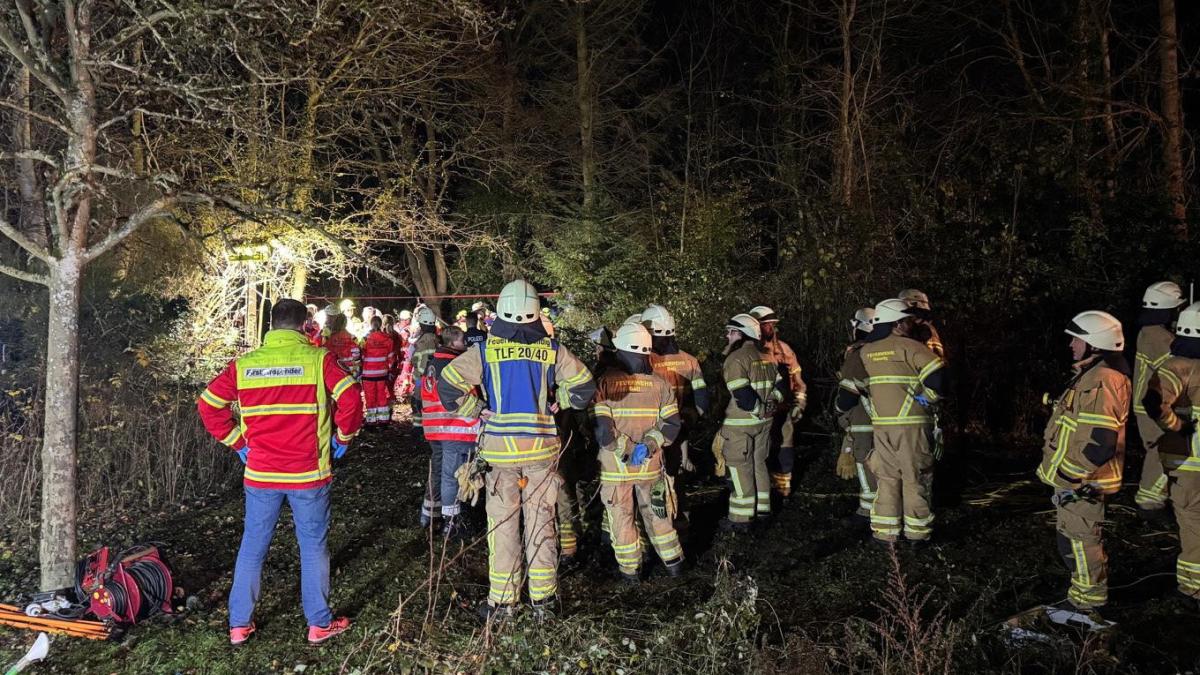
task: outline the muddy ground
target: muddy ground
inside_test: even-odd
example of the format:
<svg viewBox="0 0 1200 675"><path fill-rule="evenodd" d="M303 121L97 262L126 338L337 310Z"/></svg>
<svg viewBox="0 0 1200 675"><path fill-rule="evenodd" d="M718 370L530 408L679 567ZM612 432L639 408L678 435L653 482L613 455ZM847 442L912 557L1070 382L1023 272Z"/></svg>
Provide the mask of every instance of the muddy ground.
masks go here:
<svg viewBox="0 0 1200 675"><path fill-rule="evenodd" d="M505 671L517 668L557 672L575 670L669 672L681 668L668 661L611 654L595 645L626 644L671 624L687 635L701 605L713 605L722 561L729 561L733 577L757 589L749 603L756 612L749 652L728 650L725 671L809 672L884 669L901 672L914 670L872 625L895 625L895 611L885 609L891 559L843 521L856 507L855 486L833 476L832 438L817 431L804 436L806 451L796 471L797 494L768 525L738 539L717 533L714 526L726 507L724 490L703 482L688 489L690 524L685 537L689 567L682 579L668 579L658 570L639 588L619 584L606 554L600 555L594 526L583 538L584 564L563 579L561 618L540 627L520 618L512 637L482 634L472 608L487 595L484 545L446 551L454 559L438 586L431 611L427 585L431 557L447 559L416 522L428 452L405 423L391 429L366 433L338 465L332 534L333 605L356 621L352 632L321 648L307 647L298 595L298 563L288 517L282 518L265 572L256 639L238 650L227 646L225 601L241 528L240 488L162 513L86 514L81 547L161 541L180 583L198 602L194 609L134 628L122 641L100 643L57 638L48 661L30 672L81 673L167 673L356 672L462 669ZM1068 578L1055 553L1049 492L1031 477L1038 452L1027 443L998 447L961 437L939 469L936 543L924 548L899 547L899 563L916 598L928 593L920 621L933 628L920 649L939 650L931 641L946 638L955 672L1184 672L1200 668L1200 618L1194 608L1173 598L1174 557L1178 544L1172 523L1147 523L1135 517L1131 484L1112 504L1108 532L1113 607L1107 615L1119 625L1102 637L1086 636L1069 629L1049 630L1047 644L1011 645L998 627L1009 615L1064 596ZM0 560L0 600L11 601L36 584L35 548L6 545ZM31 634L0 627L0 664L12 663L32 640ZM556 636L554 644L529 644L542 634ZM588 657L564 656L576 642ZM1126 474L1133 478L1140 468L1134 455Z"/></svg>

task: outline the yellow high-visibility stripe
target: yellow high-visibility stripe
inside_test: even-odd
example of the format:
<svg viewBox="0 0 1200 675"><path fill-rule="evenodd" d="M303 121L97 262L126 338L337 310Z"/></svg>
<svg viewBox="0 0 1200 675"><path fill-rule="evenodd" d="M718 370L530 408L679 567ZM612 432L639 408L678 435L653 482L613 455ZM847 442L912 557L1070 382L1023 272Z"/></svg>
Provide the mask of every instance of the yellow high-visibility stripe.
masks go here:
<svg viewBox="0 0 1200 675"><path fill-rule="evenodd" d="M245 478L256 481L262 482L285 483L296 483L311 482L323 479L331 476L331 471L319 469L312 471L300 473L286 473L264 472L254 470L247 468L244 473Z"/></svg>
<svg viewBox="0 0 1200 675"><path fill-rule="evenodd" d="M332 392L332 395L335 400L341 397L343 393L355 384L354 378L350 376L346 376L341 380L335 386Z"/></svg>
<svg viewBox="0 0 1200 675"><path fill-rule="evenodd" d="M240 427L236 427L219 442L230 447L234 447L238 440L242 439L243 431Z"/></svg>
<svg viewBox="0 0 1200 675"><path fill-rule="evenodd" d="M207 388L201 393L200 398L213 407L219 409L224 408L230 405L231 401L222 398L214 394Z"/></svg>
<svg viewBox="0 0 1200 675"><path fill-rule="evenodd" d="M319 406L315 403L301 403L299 404L271 404L255 406L247 406L242 408L242 417L250 417L270 415L316 415L319 411Z"/></svg>

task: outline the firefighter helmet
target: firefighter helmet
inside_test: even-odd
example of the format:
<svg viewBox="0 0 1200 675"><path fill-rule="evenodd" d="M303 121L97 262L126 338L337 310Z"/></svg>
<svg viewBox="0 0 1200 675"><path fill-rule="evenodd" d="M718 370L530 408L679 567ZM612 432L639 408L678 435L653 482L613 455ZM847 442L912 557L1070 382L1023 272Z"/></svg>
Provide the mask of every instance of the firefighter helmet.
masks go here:
<svg viewBox="0 0 1200 675"><path fill-rule="evenodd" d="M910 307L916 307L927 310L931 309L931 305L928 296L922 291L910 288L903 290L898 294L898 298L903 301Z"/></svg>
<svg viewBox="0 0 1200 675"><path fill-rule="evenodd" d="M350 299L343 299L340 304L340 311L343 313L352 313L354 309L355 305L354 301Z"/></svg>
<svg viewBox="0 0 1200 675"><path fill-rule="evenodd" d="M1146 290L1143 297L1143 308L1154 309L1168 309L1177 307L1185 303L1182 295L1182 291L1178 285L1169 281L1162 281L1150 285Z"/></svg>
<svg viewBox="0 0 1200 675"><path fill-rule="evenodd" d="M324 311L327 318L332 317L337 314L341 314L341 311L337 305L331 304L325 307Z"/></svg>
<svg viewBox="0 0 1200 675"><path fill-rule="evenodd" d="M744 313L736 315L730 319L725 327L727 331L731 330L740 332L744 335L752 339L757 340L761 339L761 334L759 322L756 318L749 314Z"/></svg>
<svg viewBox="0 0 1200 675"><path fill-rule="evenodd" d="M651 335L645 327L637 323L628 323L621 326L612 339L613 344L618 350L636 354L649 354L651 350Z"/></svg>
<svg viewBox="0 0 1200 675"><path fill-rule="evenodd" d="M540 302L536 289L529 283L522 279L517 279L505 285L500 294L497 305L498 315L505 321L518 324L527 324L539 320Z"/></svg>
<svg viewBox="0 0 1200 675"><path fill-rule="evenodd" d="M1200 337L1200 302L1189 305L1181 312L1176 323L1176 334L1183 337Z"/></svg>
<svg viewBox="0 0 1200 675"><path fill-rule="evenodd" d="M778 316L772 308L765 306L757 306L750 310L749 314L758 320L760 324L770 322L778 322L779 320Z"/></svg>
<svg viewBox="0 0 1200 675"><path fill-rule="evenodd" d="M410 320L414 317L411 311L406 309L407 310L402 310L399 314L399 320Z"/></svg>
<svg viewBox="0 0 1200 675"><path fill-rule="evenodd" d="M627 325L634 324L639 325L643 322L642 313L635 313L626 318L621 325Z"/></svg>
<svg viewBox="0 0 1200 675"><path fill-rule="evenodd" d="M903 299L897 298L893 298L882 301L875 306L872 321L872 325L884 323L892 323L900 321L908 317L912 316L909 310L916 305L911 305Z"/></svg>
<svg viewBox="0 0 1200 675"><path fill-rule="evenodd" d="M865 332L869 332L875 316L875 309L870 307L865 307L857 310L850 322L853 329Z"/></svg>
<svg viewBox="0 0 1200 675"><path fill-rule="evenodd" d="M648 328L653 335L666 336L674 335L676 330L675 320L668 310L663 306L655 304L651 304L648 308L641 313L641 321L649 324Z"/></svg>
<svg viewBox="0 0 1200 675"><path fill-rule="evenodd" d="M431 325L437 325L437 320L436 316L431 308L425 305L417 306L416 313L416 321L418 324Z"/></svg>
<svg viewBox="0 0 1200 675"><path fill-rule="evenodd" d="M1120 321L1107 312L1093 310L1089 310L1075 316L1064 332L1078 338L1095 348L1106 351L1121 351L1125 345Z"/></svg>
<svg viewBox="0 0 1200 675"><path fill-rule="evenodd" d="M610 329L603 326L591 332L588 336L593 343L605 349L613 349L612 333Z"/></svg>

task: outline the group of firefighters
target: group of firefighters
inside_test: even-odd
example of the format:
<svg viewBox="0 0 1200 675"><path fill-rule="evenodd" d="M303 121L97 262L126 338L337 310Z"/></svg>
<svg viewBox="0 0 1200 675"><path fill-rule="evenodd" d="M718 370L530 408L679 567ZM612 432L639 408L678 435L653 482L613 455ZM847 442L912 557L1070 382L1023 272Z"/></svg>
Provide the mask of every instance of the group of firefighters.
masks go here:
<svg viewBox="0 0 1200 675"><path fill-rule="evenodd" d="M717 415L699 361L676 342L674 318L666 307L653 304L615 328L592 332L596 366L591 370L560 342L533 286L518 279L503 287L494 312L481 302L444 327L426 305L397 320L364 310L359 336L347 329L348 307L317 308L286 299L277 305L263 347L230 363L202 394L198 407L208 429L246 462L247 516L230 599L231 643L243 643L254 630L251 616L270 533L285 497L296 515L309 641L320 641L348 627L348 619L333 618L328 608L328 490L332 458L341 458L361 424L391 421L390 401L407 397L432 452L420 522L451 537L468 530L466 505L484 499L489 580L483 618L513 613L525 591L538 618L553 614L559 568L574 561L579 512L564 450L580 444L597 459L605 536L622 579L637 584L652 550L672 577L681 573L684 551L676 525L684 520L675 480L698 475L689 447L704 417ZM1186 308L1178 285L1161 281L1145 291L1134 371L1125 364L1122 324L1106 312L1083 311L1067 327L1076 374L1054 401L1038 477L1054 489L1059 549L1072 575L1064 608L1089 612L1107 602L1107 561L1100 541L1105 499L1121 487L1126 419L1133 411L1148 455L1136 503L1148 512L1174 505L1183 547L1176 572L1180 593L1200 600L1200 445L1194 432L1200 405L1200 302ZM933 534L932 478L943 443L937 410L946 390L945 354L927 295L913 288L854 314L834 406L845 435L836 462L838 476L859 482L859 516L878 544L927 543ZM730 485L728 512L719 527L736 535L771 515L773 497L789 497L795 456L794 430L806 410L806 388L796 354L777 332L779 318L771 308L759 305L726 321L722 381L730 397L712 445L712 472ZM324 513L323 525L302 526L301 519L312 510ZM319 492L316 508L304 501Z"/></svg>

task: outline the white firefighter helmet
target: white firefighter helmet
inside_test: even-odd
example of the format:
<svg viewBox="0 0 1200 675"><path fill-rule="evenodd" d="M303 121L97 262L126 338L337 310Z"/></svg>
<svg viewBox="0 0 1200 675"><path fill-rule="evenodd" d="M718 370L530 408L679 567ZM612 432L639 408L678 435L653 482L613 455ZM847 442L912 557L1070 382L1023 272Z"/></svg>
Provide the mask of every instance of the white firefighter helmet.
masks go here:
<svg viewBox="0 0 1200 675"><path fill-rule="evenodd" d="M399 320L411 320L413 317L412 311L406 309L399 312Z"/></svg>
<svg viewBox="0 0 1200 675"><path fill-rule="evenodd" d="M1143 308L1154 309L1168 309L1177 307L1185 303L1182 295L1182 291L1178 285L1169 281L1160 281L1149 286L1146 290L1143 297Z"/></svg>
<svg viewBox="0 0 1200 675"><path fill-rule="evenodd" d="M644 316L640 313L635 313L626 318L621 325L628 325L632 324L641 325Z"/></svg>
<svg viewBox="0 0 1200 675"><path fill-rule="evenodd" d="M857 330L865 332L869 332L875 316L875 309L871 307L857 309L850 322L853 330Z"/></svg>
<svg viewBox="0 0 1200 675"><path fill-rule="evenodd" d="M498 298L497 309L499 317L505 321L518 324L528 324L539 320L540 302L536 289L529 283L521 278L505 284Z"/></svg>
<svg viewBox="0 0 1200 675"><path fill-rule="evenodd" d="M891 323L897 322L911 316L909 309L914 306L904 300L899 298L893 298L882 301L875 306L872 320L872 324Z"/></svg>
<svg viewBox="0 0 1200 675"><path fill-rule="evenodd" d="M613 344L618 350L636 354L649 354L651 350L651 335L645 327L637 323L628 323L621 326L613 337Z"/></svg>
<svg viewBox="0 0 1200 675"><path fill-rule="evenodd" d="M480 311L485 311L489 308L486 303L482 301L477 301L472 304L470 311L473 313L476 313Z"/></svg>
<svg viewBox="0 0 1200 675"><path fill-rule="evenodd" d="M1121 351L1124 346L1124 338L1120 321L1105 311L1089 310L1075 316L1064 332L1080 339L1097 349L1108 351Z"/></svg>
<svg viewBox="0 0 1200 675"><path fill-rule="evenodd" d="M340 312L350 314L353 312L355 305L354 301L350 299L343 299L340 304Z"/></svg>
<svg viewBox="0 0 1200 675"><path fill-rule="evenodd" d="M761 332L759 322L756 318L749 314L744 313L736 315L729 320L725 327L727 331L732 330L739 331L749 338L757 340L761 339Z"/></svg>
<svg viewBox="0 0 1200 675"><path fill-rule="evenodd" d="M657 304L650 304L641 314L641 322L650 324L647 326L653 335L668 336L675 334L676 326L674 318L666 308Z"/></svg>
<svg viewBox="0 0 1200 675"><path fill-rule="evenodd" d="M770 322L778 322L779 320L777 315L772 308L765 306L757 306L750 310L749 314L758 320L760 324Z"/></svg>
<svg viewBox="0 0 1200 675"><path fill-rule="evenodd" d="M909 307L916 307L927 310L931 310L931 305L928 296L921 290L910 288L901 291L898 295L898 299L903 300Z"/></svg>
<svg viewBox="0 0 1200 675"><path fill-rule="evenodd" d="M1189 305L1181 312L1176 323L1176 334L1185 337L1200 337L1200 302Z"/></svg>
<svg viewBox="0 0 1200 675"><path fill-rule="evenodd" d="M325 306L324 312L327 318L330 318L338 314L342 313L338 306L333 304Z"/></svg>
<svg viewBox="0 0 1200 675"><path fill-rule="evenodd" d="M431 308L425 305L421 305L416 308L415 316L417 324L433 325L437 325L437 319L435 314Z"/></svg>

